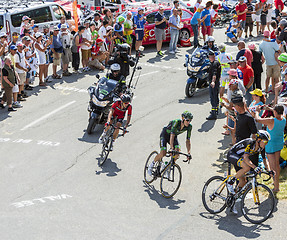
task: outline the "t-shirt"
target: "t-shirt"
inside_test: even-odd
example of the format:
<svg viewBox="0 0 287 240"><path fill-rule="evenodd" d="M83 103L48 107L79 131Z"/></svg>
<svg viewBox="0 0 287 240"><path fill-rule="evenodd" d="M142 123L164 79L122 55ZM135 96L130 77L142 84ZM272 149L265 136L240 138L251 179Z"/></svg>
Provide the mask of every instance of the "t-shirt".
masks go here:
<svg viewBox="0 0 287 240"><path fill-rule="evenodd" d="M246 91L244 86L243 81L242 81L238 79L237 80L238 82L237 86L238 84L238 89L233 91L231 90L229 89L231 88L227 88L227 98L231 103L231 99L239 96L243 97L245 95Z"/></svg>
<svg viewBox="0 0 287 240"><path fill-rule="evenodd" d="M128 35L132 34L133 30L133 22L130 20L126 19L126 21L124 23L124 29L129 29L131 30L124 31L124 35Z"/></svg>
<svg viewBox="0 0 287 240"><path fill-rule="evenodd" d="M246 3L248 10L248 11L252 12L253 11L253 7L252 3L248 2ZM250 18L252 14L247 12L246 14L247 15L245 16Z"/></svg>
<svg viewBox="0 0 287 240"><path fill-rule="evenodd" d="M243 15L238 15L239 12L243 12L246 8L247 10L247 6L244 2L243 4L237 4L235 9L237 13L238 17L238 21L242 20L245 21L246 19L246 13L242 14Z"/></svg>
<svg viewBox="0 0 287 240"><path fill-rule="evenodd" d="M221 74L224 75L228 75L228 71L230 70L230 66L228 62L233 59L232 55L228 53L227 53L223 52L225 53L220 53L217 57L217 59L221 65L221 71L222 69Z"/></svg>
<svg viewBox="0 0 287 240"><path fill-rule="evenodd" d="M204 21L205 25L206 26L210 26L211 24L211 19L210 10L209 10L205 8L202 12L201 14L201 18L202 18L206 15L208 15ZM203 26L203 23L202 24Z"/></svg>
<svg viewBox="0 0 287 240"><path fill-rule="evenodd" d="M278 46L277 42L272 42L262 41L259 46L259 51L263 53L266 60L266 65L269 66L277 65L278 64L276 60L274 55L276 51L279 51L279 44Z"/></svg>
<svg viewBox="0 0 287 240"><path fill-rule="evenodd" d="M198 24L198 20L196 20L201 18L201 13L199 12L195 12L190 22L190 24L194 25Z"/></svg>
<svg viewBox="0 0 287 240"><path fill-rule="evenodd" d="M92 39L92 34L89 28L85 29L85 30L82 35L82 38L84 38L88 40L89 41L93 40ZM84 50L88 50L91 49L91 46L88 46L84 44L80 47Z"/></svg>
<svg viewBox="0 0 287 240"><path fill-rule="evenodd" d="M236 142L238 142L251 136L251 134L255 134L257 133L257 129L254 118L252 117L250 113L246 112L242 114L237 114L236 121L236 134L235 132L236 138Z"/></svg>
<svg viewBox="0 0 287 240"><path fill-rule="evenodd" d="M270 38L271 39L276 39L276 36L275 31L274 29L271 33Z"/></svg>
<svg viewBox="0 0 287 240"><path fill-rule="evenodd" d="M177 15L178 16L172 15L171 15L169 19L169 23L170 23L176 26L179 26L180 21L180 17ZM170 29L174 29L177 30L177 28L170 26Z"/></svg>
<svg viewBox="0 0 287 240"><path fill-rule="evenodd" d="M247 64L244 68L240 66L238 68L242 71L243 75L243 82L245 87L247 86L250 81L250 78L253 77L254 77L254 72L252 68L248 65Z"/></svg>
<svg viewBox="0 0 287 240"><path fill-rule="evenodd" d="M26 67L25 57L23 51L22 53L18 51L17 51L14 58L15 59L15 63L19 63L20 66L24 68ZM16 72L19 73L25 73L25 71L16 67Z"/></svg>
<svg viewBox="0 0 287 240"><path fill-rule="evenodd" d="M211 24L212 24L216 21L215 18L216 18L218 14L216 10L212 9L210 10L211 20Z"/></svg>
<svg viewBox="0 0 287 240"><path fill-rule="evenodd" d="M143 16L144 15L140 15L138 14L134 16L133 21L134 19L134 23L136 26L136 30L144 30L144 25L146 22L147 21L143 18L144 19L140 20Z"/></svg>
<svg viewBox="0 0 287 240"><path fill-rule="evenodd" d="M255 73L259 73L263 72L262 63L262 53L258 51L252 50L253 57L252 68L253 69Z"/></svg>
<svg viewBox="0 0 287 240"><path fill-rule="evenodd" d="M278 40L283 41L285 41L286 43L287 39L287 27L285 27L278 37Z"/></svg>
<svg viewBox="0 0 287 240"><path fill-rule="evenodd" d="M155 16L155 21L159 22L163 20L162 19L164 18L164 15L160 14L160 12L157 12ZM157 25L155 25L155 27L161 29L165 29L166 27L166 22L162 22L161 24Z"/></svg>
<svg viewBox="0 0 287 240"><path fill-rule="evenodd" d="M106 36L107 32L105 27L103 25L99 30L98 32L99 38L103 39L105 42L106 38L103 36Z"/></svg>
<svg viewBox="0 0 287 240"><path fill-rule="evenodd" d="M241 49L238 53L236 57L237 62L241 56L245 56L247 59L247 63L250 67L252 64L252 60L253 56L251 50L247 49Z"/></svg>

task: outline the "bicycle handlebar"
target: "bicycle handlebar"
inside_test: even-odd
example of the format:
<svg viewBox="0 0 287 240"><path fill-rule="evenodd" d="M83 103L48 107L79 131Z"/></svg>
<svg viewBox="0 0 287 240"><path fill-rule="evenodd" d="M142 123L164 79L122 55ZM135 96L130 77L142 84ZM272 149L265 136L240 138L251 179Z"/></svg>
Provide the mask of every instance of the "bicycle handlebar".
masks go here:
<svg viewBox="0 0 287 240"><path fill-rule="evenodd" d="M263 179L264 182L265 180L265 182L270 180L271 179L271 175L275 174L272 172L274 171L267 171L263 170L263 171L257 173L253 171L250 171L244 176L248 177L252 177L250 178L256 177L259 173L260 178L262 174L265 174L269 176L267 179Z"/></svg>
<svg viewBox="0 0 287 240"><path fill-rule="evenodd" d="M188 162L189 165L191 159L191 155L189 154L184 153L174 150L169 150L166 155L166 157L168 157L172 156L177 155L177 154L186 156L188 158L185 160L182 161L184 162Z"/></svg>

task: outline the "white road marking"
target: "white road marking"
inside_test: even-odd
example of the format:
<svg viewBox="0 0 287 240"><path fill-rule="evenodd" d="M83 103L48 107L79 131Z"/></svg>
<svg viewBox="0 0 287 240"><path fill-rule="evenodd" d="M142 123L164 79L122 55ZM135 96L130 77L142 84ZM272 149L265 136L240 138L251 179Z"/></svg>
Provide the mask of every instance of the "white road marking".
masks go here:
<svg viewBox="0 0 287 240"><path fill-rule="evenodd" d="M163 66L154 64L144 63L140 63L140 65L142 65L150 67L155 67L165 69L181 70L185 70L187 68L182 68L170 66Z"/></svg>
<svg viewBox="0 0 287 240"><path fill-rule="evenodd" d="M82 93L86 93L89 91L86 89L81 89L73 87L61 86L60 84L59 86L55 86L55 89L59 89L64 90L78 92Z"/></svg>
<svg viewBox="0 0 287 240"><path fill-rule="evenodd" d="M158 71L153 71L155 72L144 73L146 74L141 74L140 77L152 74L160 72Z"/></svg>
<svg viewBox="0 0 287 240"><path fill-rule="evenodd" d="M56 113L69 106L75 103L77 101L74 101L70 102L58 108L43 116L27 125L20 130L25 130L30 127L47 118Z"/></svg>
<svg viewBox="0 0 287 240"><path fill-rule="evenodd" d="M60 142L48 141L44 140L40 140L24 139L16 139L12 140L14 139L0 137L0 143L3 142L1 143L10 142L14 143L29 144L35 144L39 145L48 146L56 147L60 145Z"/></svg>
<svg viewBox="0 0 287 240"><path fill-rule="evenodd" d="M18 202L12 203L11 205L17 208L20 208L29 206L41 203L44 203L57 200L61 200L69 198L73 197L72 196L65 194L58 194L60 195L44 197L40 198Z"/></svg>

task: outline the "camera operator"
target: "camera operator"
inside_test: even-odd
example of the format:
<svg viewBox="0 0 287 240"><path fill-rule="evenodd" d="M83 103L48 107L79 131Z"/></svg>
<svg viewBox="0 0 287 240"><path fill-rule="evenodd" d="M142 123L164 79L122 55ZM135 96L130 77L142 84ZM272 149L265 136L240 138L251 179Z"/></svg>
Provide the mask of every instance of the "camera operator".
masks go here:
<svg viewBox="0 0 287 240"><path fill-rule="evenodd" d="M63 72L63 76L70 76L73 74L68 71L68 66L71 61L72 63L72 51L71 53L72 38L71 34L68 29L68 27L66 24L62 24L61 26L60 39L62 43L63 47L63 53L61 57L62 58Z"/></svg>
<svg viewBox="0 0 287 240"><path fill-rule="evenodd" d="M117 63L120 65L121 69L121 74L126 77L129 75L129 68L134 66L135 64L135 59L130 56L129 54L130 50L130 46L126 43L125 44L121 44L117 45L116 51L114 56L108 61L109 65L114 64L112 63Z"/></svg>
<svg viewBox="0 0 287 240"><path fill-rule="evenodd" d="M118 81L119 83L117 91L119 95L124 92L124 91L127 87L126 86L125 76L121 73L121 66L117 63L113 63L110 68L111 72L106 75L106 76L108 79L112 79Z"/></svg>

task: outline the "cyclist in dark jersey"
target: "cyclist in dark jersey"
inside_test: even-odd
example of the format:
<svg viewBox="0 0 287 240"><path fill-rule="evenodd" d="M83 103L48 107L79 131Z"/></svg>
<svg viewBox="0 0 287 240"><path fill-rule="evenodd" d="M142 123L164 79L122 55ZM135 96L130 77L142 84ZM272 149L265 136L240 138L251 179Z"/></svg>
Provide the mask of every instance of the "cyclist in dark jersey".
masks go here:
<svg viewBox="0 0 287 240"><path fill-rule="evenodd" d="M152 169L155 163L155 162L159 161L166 155L167 151L167 143L169 143L171 149L173 150L180 151L180 146L178 142L177 136L182 133L186 131L187 132L186 145L187 151L191 158L190 152L191 146L190 140L191 134L192 126L190 123L193 118L193 115L188 111L186 111L182 113L182 119L178 119L170 121L168 125L164 127L160 135L160 146L161 150L159 154L156 156L154 160L150 165L148 169L148 173L152 176ZM175 155L175 159L179 158Z"/></svg>
<svg viewBox="0 0 287 240"><path fill-rule="evenodd" d="M256 135L256 140L249 138L242 140L234 145L229 151L227 155L227 161L233 164L237 173L234 177L229 178L227 182L227 187L230 193L234 193L233 185L236 179L239 179L239 187L243 187L246 182L244 176L244 174L253 168L255 172L260 172L261 168L258 165L258 161L259 153L261 153L264 163L265 167L270 171L269 163L265 157L265 147L270 139L270 135L267 131L259 130Z"/></svg>

